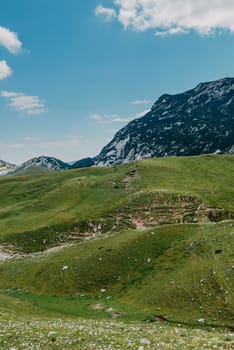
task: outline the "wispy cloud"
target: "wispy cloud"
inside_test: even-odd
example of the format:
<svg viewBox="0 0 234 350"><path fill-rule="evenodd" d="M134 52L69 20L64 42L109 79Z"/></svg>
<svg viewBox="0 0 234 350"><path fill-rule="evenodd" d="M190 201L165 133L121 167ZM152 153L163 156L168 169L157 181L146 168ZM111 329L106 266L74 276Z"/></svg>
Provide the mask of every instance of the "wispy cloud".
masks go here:
<svg viewBox="0 0 234 350"><path fill-rule="evenodd" d="M91 114L90 114L89 118L93 120L99 121L103 121L104 120L109 116L105 115L102 115L97 113L93 113Z"/></svg>
<svg viewBox="0 0 234 350"><path fill-rule="evenodd" d="M110 8L103 7L102 5L98 5L95 10L95 14L96 16L101 15L104 19L105 21L109 22L113 20L113 19L117 17L116 12L114 9Z"/></svg>
<svg viewBox="0 0 234 350"><path fill-rule="evenodd" d="M3 61L0 61L0 80L2 80L8 77L13 74L13 70L10 68L5 60L1 60Z"/></svg>
<svg viewBox="0 0 234 350"><path fill-rule="evenodd" d="M78 135L67 135L66 138L67 141L65 142L67 142L72 145L72 144L75 145L80 145L82 138L82 136Z"/></svg>
<svg viewBox="0 0 234 350"><path fill-rule="evenodd" d="M147 99L139 99L132 101L131 104L136 105L142 105L150 103L151 101Z"/></svg>
<svg viewBox="0 0 234 350"><path fill-rule="evenodd" d="M178 27L174 27L176 28L163 29L155 32L155 35L158 36L164 37L169 36L175 35L184 34L188 33L188 30L183 29L185 28Z"/></svg>
<svg viewBox="0 0 234 350"><path fill-rule="evenodd" d="M105 11L111 13L115 13L115 15L112 19L116 17L121 24L126 28L131 27L136 31L155 30L157 35L162 37L172 35L185 34L191 31L195 31L201 35L208 35L213 34L218 31L228 31L234 34L234 2L230 0L218 0L212 1L196 0L198 1L190 0L117 0L112 0L113 6L112 8L105 8Z"/></svg>
<svg viewBox="0 0 234 350"><path fill-rule="evenodd" d="M0 95L10 101L8 105L13 109L24 114L29 115L39 115L44 113L48 110L47 109L45 105L44 102L42 102L38 96L34 96L26 95L22 93L7 91L1 91Z"/></svg>
<svg viewBox="0 0 234 350"><path fill-rule="evenodd" d="M31 136L33 137L30 136L26 136L28 137L24 137L23 140L26 141L30 141L28 142L35 141L40 141L43 139L41 137L37 137Z"/></svg>
<svg viewBox="0 0 234 350"><path fill-rule="evenodd" d="M24 147L24 145L20 143L0 143L0 149L20 149Z"/></svg>
<svg viewBox="0 0 234 350"><path fill-rule="evenodd" d="M32 136L27 136L23 137L23 143L21 143L21 146L26 146L29 144L34 147L42 148L57 147L65 147L69 145L79 145L81 141L82 137L79 135L68 135L66 136L61 137L63 138L52 140L47 140L42 137Z"/></svg>
<svg viewBox="0 0 234 350"><path fill-rule="evenodd" d="M147 109L143 111L136 114L135 117L136 118L141 118L142 117L149 112L150 112L150 109Z"/></svg>
<svg viewBox="0 0 234 350"><path fill-rule="evenodd" d="M139 118L143 116L148 112L151 110L149 109L142 111L131 117L122 117L115 114L113 115L102 114L94 113L89 116L90 119L95 121L100 124L104 124L121 123L127 123L133 120L134 119Z"/></svg>
<svg viewBox="0 0 234 350"><path fill-rule="evenodd" d="M131 118L125 117L121 117L117 115L113 114L113 115L102 114L94 113L90 115L89 118L96 121L100 124L104 124L119 123L124 123L128 122L133 119Z"/></svg>
<svg viewBox="0 0 234 350"><path fill-rule="evenodd" d="M17 54L21 52L22 50L22 42L19 40L18 35L17 33L13 32L8 29L4 27L0 26L0 45L6 48L9 52L13 54Z"/></svg>

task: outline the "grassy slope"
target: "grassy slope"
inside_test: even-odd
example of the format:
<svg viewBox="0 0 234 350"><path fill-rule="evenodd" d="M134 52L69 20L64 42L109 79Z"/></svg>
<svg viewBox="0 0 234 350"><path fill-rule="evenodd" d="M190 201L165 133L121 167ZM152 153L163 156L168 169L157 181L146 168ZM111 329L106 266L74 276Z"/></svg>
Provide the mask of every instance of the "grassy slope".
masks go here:
<svg viewBox="0 0 234 350"><path fill-rule="evenodd" d="M14 171L12 174L10 172L9 176L20 176L35 175L39 175L46 174L52 171L54 171L50 169L42 166L33 166L26 169L22 170L19 169Z"/></svg>
<svg viewBox="0 0 234 350"><path fill-rule="evenodd" d="M52 295L79 295L73 299L79 304L83 300L81 295L98 298L112 297L111 304L119 300L121 313L123 309L123 304L131 305L133 309L129 311L130 315L135 309L142 309L148 314L156 315L160 314L167 315L168 319L196 323L199 318L205 318L208 323L232 326L232 321L234 317L234 282L232 276L233 248L233 224L230 222L221 224L168 225L145 231L129 230L104 239L86 242L49 253L41 253L29 258L16 260L1 265L0 270L1 277L0 288L21 288L43 296L34 298L29 294L15 293L19 298L31 299L37 304L54 311L59 311L64 303L65 310L67 301L62 298L59 304L54 301ZM44 297L51 294L51 298ZM88 306L86 313L90 311Z"/></svg>
<svg viewBox="0 0 234 350"><path fill-rule="evenodd" d="M188 157L181 157L153 159L147 160L140 165L142 174L140 187L151 191L157 189L163 189L170 192L182 192L199 197L212 206L227 209L233 212L234 210L234 189L233 185L234 167L234 156L224 156L206 155L208 156Z"/></svg>
<svg viewBox="0 0 234 350"><path fill-rule="evenodd" d="M141 319L147 315L153 317L158 314L166 315L168 319L182 322L197 323L198 318L205 318L206 322L214 324L233 326L234 285L232 273L233 259L233 220L223 223L184 224L159 226L146 231L128 230L103 239L71 245L48 253L39 253L31 257L11 261L0 265L0 287L4 291L19 288L30 293L19 291L14 294L14 298L24 300L48 312L62 312L66 314L90 316L93 312L101 317L111 317L103 311L94 311L89 307L98 300L106 307L112 306L128 318ZM100 222L100 217L108 227L108 221L113 216L127 211L144 220L142 213L152 198L167 212L169 207L165 203L176 206L180 205L173 199L176 193L182 196L194 197L212 207L234 211L234 193L233 184L234 156L204 156L196 157L147 160L114 168L93 168L35 176L16 177L0 179L0 242L5 243L15 242L22 251L35 251L42 250L67 240L64 232L72 233L83 226L87 230L87 221ZM129 220L122 221L122 227L130 227ZM68 295L77 295L77 299L73 297L71 303ZM78 313L74 313L73 303ZM105 298L111 296L110 302ZM103 294L100 289L106 290Z"/></svg>
<svg viewBox="0 0 234 350"><path fill-rule="evenodd" d="M173 192L198 197L200 201L204 201L209 205L234 212L234 193L233 182L234 164L232 156L204 156L200 157L174 158L148 160L114 168L95 168L61 172L40 176L31 176L6 178L0 179L0 242L16 243L21 250L30 251L42 250L54 245L60 241L67 240L66 232L81 231L86 232L88 229L87 225L88 221L99 222L103 218L105 225L104 231L112 228L115 223L117 213L123 207L131 213L131 208L138 215L144 205L146 193L158 191L171 196ZM119 229L131 226L123 220ZM135 198L138 198L138 208L134 208Z"/></svg>

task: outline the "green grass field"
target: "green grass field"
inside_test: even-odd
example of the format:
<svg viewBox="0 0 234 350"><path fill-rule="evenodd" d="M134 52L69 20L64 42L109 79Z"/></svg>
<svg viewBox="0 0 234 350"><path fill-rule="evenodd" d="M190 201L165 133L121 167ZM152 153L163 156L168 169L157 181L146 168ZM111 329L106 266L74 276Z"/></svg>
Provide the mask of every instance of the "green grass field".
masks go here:
<svg viewBox="0 0 234 350"><path fill-rule="evenodd" d="M52 173L0 178L0 252L14 254L13 258L0 263L0 308L2 335L0 330L0 348L35 349L39 348L48 349L162 349L211 349L216 347L220 349L230 349L234 346L232 334L226 330L234 327L234 180L234 156L209 156L151 159L116 167L84 169ZM21 343L29 344L30 334L37 328L35 342L28 348ZM119 340L120 328L128 329L129 339ZM84 335L95 323L98 330L87 339ZM13 324L18 324L21 330L19 335L13 340ZM108 325L113 323L113 344L109 341L111 329ZM71 343L66 343L65 332L67 328ZM47 335L56 328L53 340ZM137 328L142 329L142 335L137 338ZM31 321L31 328L23 327ZM12 320L8 329L8 320ZM77 333L78 327L84 327ZM161 324L161 317L166 321Z"/></svg>

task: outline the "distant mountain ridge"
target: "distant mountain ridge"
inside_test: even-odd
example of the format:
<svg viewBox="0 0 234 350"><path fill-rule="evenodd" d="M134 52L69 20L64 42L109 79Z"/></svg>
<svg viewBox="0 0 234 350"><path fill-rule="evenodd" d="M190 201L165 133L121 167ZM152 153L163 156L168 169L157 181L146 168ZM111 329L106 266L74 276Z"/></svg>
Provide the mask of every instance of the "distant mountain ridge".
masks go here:
<svg viewBox="0 0 234 350"><path fill-rule="evenodd" d="M0 176L6 175L8 172L13 170L16 166L17 165L1 160L0 158Z"/></svg>
<svg viewBox="0 0 234 350"><path fill-rule="evenodd" d="M0 168L7 167L5 168L10 168L15 167L15 164L10 163L2 160L0 158Z"/></svg>
<svg viewBox="0 0 234 350"><path fill-rule="evenodd" d="M68 163L62 161L54 157L42 156L38 156L40 157L35 157L25 162L18 166L4 161L0 159L0 176L3 175L12 175L37 174L44 173L48 171L54 171L67 170L73 168L71 167L73 166Z"/></svg>
<svg viewBox="0 0 234 350"><path fill-rule="evenodd" d="M90 167L94 165L95 163L95 158L88 157L77 161L72 164L71 168L81 168Z"/></svg>
<svg viewBox="0 0 234 350"><path fill-rule="evenodd" d="M66 163L58 159L53 157L41 156L40 157L36 157L29 160L22 164L20 167L22 169L28 168L34 166L39 166L46 167L52 170L64 170L69 168L69 164Z"/></svg>

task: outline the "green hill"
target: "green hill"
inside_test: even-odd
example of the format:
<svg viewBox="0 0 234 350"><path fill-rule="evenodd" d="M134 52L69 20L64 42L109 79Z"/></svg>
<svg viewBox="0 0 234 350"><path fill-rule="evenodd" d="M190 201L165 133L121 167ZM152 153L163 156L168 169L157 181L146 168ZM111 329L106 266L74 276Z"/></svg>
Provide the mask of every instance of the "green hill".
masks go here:
<svg viewBox="0 0 234 350"><path fill-rule="evenodd" d="M165 158L141 161L118 167L108 168L93 168L44 174L45 175L0 178L0 244L9 245L15 249L25 252L33 252L47 249L53 246L67 242L79 241L85 237L98 233L114 232L129 228L179 222L216 221L232 218L234 211L234 196L233 179L234 167L233 156L205 156L201 157Z"/></svg>
<svg viewBox="0 0 234 350"><path fill-rule="evenodd" d="M49 172L54 171L42 166L32 166L26 169L17 169L12 173L9 174L9 176L21 176L34 175L38 175L45 174Z"/></svg>
<svg viewBox="0 0 234 350"><path fill-rule="evenodd" d="M49 252L37 254L28 258L13 260L0 266L0 289L28 290L32 293L42 295L34 300L30 294L15 293L20 297L33 300L38 303L43 303L53 311L59 311L61 305L57 303L58 297L69 295L77 296L84 295L89 297L102 298L110 297L122 304L126 304L155 316L162 314L172 321L195 323L201 318L205 318L207 323L231 326L234 315L233 246L234 241L233 224L228 222L219 224L201 224L167 225L145 231L130 230L119 233L110 237L56 249ZM48 299L47 295L56 296L54 310L52 299ZM75 302L79 303L79 297L75 297Z"/></svg>
<svg viewBox="0 0 234 350"><path fill-rule="evenodd" d="M4 251L19 254L15 258L0 264L0 301L6 298L33 306L32 313L51 315L57 314L71 317L106 318L118 317L122 319L155 321L162 316L169 322L179 322L193 325L234 326L234 280L233 276L234 260L233 250L234 230L234 190L233 183L234 165L234 156L203 156L197 157L151 159L111 168L93 168L60 172L34 176L12 177L0 179L0 243Z"/></svg>

